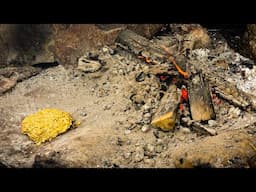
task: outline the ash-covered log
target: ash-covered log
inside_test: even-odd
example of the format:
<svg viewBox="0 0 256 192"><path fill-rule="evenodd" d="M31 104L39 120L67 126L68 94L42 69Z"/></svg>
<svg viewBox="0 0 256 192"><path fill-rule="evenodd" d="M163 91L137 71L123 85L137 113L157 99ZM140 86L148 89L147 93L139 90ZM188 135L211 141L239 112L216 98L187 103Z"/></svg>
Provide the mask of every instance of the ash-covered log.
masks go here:
<svg viewBox="0 0 256 192"><path fill-rule="evenodd" d="M201 71L197 69L195 74L191 76L191 80L188 83L189 100L192 119L198 121L204 121L217 118L216 117L212 101L208 84L205 79Z"/></svg>

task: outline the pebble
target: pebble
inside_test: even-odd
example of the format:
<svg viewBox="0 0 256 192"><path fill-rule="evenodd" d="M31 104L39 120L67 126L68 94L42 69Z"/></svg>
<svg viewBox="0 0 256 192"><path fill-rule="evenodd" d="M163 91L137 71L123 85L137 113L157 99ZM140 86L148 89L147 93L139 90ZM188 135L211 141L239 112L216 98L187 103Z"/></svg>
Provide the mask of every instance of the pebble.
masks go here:
<svg viewBox="0 0 256 192"><path fill-rule="evenodd" d="M141 129L141 131L145 133L149 131L150 130L150 126L148 125L143 125Z"/></svg>
<svg viewBox="0 0 256 192"><path fill-rule="evenodd" d="M145 148L146 151L150 152L154 152L155 147L151 144L147 144Z"/></svg>
<svg viewBox="0 0 256 192"><path fill-rule="evenodd" d="M87 116L87 113L85 112L83 112L79 115L83 116Z"/></svg>
<svg viewBox="0 0 256 192"><path fill-rule="evenodd" d="M103 107L103 110L110 110L112 106L111 105L107 105Z"/></svg>
<svg viewBox="0 0 256 192"><path fill-rule="evenodd" d="M103 47L102 49L103 53L107 53L108 52L108 48L107 47Z"/></svg>
<svg viewBox="0 0 256 192"><path fill-rule="evenodd" d="M120 75L124 75L124 71L121 69L119 69L118 72Z"/></svg>
<svg viewBox="0 0 256 192"><path fill-rule="evenodd" d="M143 148L139 147L138 146L135 150L135 154L134 159L135 162L139 162L143 160L144 156L144 152Z"/></svg>
<svg viewBox="0 0 256 192"><path fill-rule="evenodd" d="M83 71L83 72L92 73L98 71L102 66L99 62L95 61L89 60L84 56L80 58L79 57L78 65L77 69Z"/></svg>
<svg viewBox="0 0 256 192"><path fill-rule="evenodd" d="M157 153L161 153L163 150L163 145L160 145L160 144L156 146L155 150Z"/></svg>
<svg viewBox="0 0 256 192"><path fill-rule="evenodd" d="M145 119L147 119L151 118L151 113L145 113L144 116Z"/></svg>
<svg viewBox="0 0 256 192"><path fill-rule="evenodd" d="M182 135L176 138L180 141L184 141L185 139L185 137L186 136Z"/></svg>
<svg viewBox="0 0 256 192"><path fill-rule="evenodd" d="M230 118L235 118L239 117L239 116L241 112L239 108L236 108L232 106L229 110L229 114Z"/></svg>
<svg viewBox="0 0 256 192"><path fill-rule="evenodd" d="M191 130L188 128L180 128L181 133L186 134L191 133Z"/></svg>
<svg viewBox="0 0 256 192"><path fill-rule="evenodd" d="M129 145L131 144L131 141L129 140L127 140L126 144Z"/></svg>
<svg viewBox="0 0 256 192"><path fill-rule="evenodd" d="M118 71L114 69L112 72L113 75L117 75L118 73Z"/></svg>
<svg viewBox="0 0 256 192"><path fill-rule="evenodd" d="M151 108L151 106L147 104L146 103L143 107L143 110L146 112L149 112ZM148 113L146 113L146 114L147 114ZM150 114L150 116L151 116L151 115Z"/></svg>
<svg viewBox="0 0 256 192"><path fill-rule="evenodd" d="M155 164L155 160L153 159L144 159L144 163L152 166Z"/></svg>
<svg viewBox="0 0 256 192"><path fill-rule="evenodd" d="M151 122L151 118L144 118L143 120L144 124L150 124Z"/></svg>
<svg viewBox="0 0 256 192"><path fill-rule="evenodd" d="M124 158L126 159L129 159L131 156L131 154L132 153L128 152L124 154Z"/></svg>
<svg viewBox="0 0 256 192"><path fill-rule="evenodd" d="M131 133L131 130L127 129L123 132L126 134L126 135Z"/></svg>
<svg viewBox="0 0 256 192"><path fill-rule="evenodd" d="M208 120L208 125L211 127L215 126L217 123L215 120Z"/></svg>
<svg viewBox="0 0 256 192"><path fill-rule="evenodd" d="M152 158L155 154L155 147L151 144L147 144L144 148L144 155L149 157Z"/></svg>
<svg viewBox="0 0 256 192"><path fill-rule="evenodd" d="M160 145L161 144L163 144L163 140L161 139L156 139L156 143Z"/></svg>

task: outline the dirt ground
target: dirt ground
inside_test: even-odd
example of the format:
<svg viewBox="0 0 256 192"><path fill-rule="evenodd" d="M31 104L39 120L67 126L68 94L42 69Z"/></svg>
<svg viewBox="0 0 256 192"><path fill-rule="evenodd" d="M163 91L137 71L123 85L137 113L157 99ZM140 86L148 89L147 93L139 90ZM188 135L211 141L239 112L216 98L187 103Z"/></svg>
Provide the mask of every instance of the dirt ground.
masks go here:
<svg viewBox="0 0 256 192"><path fill-rule="evenodd" d="M254 167L256 150L256 141L255 131L256 117L255 113L244 112L223 101L221 105L215 105L218 123L210 125L219 133L215 136L208 136L199 134L178 124L174 131L164 132L149 126L147 122L159 105L159 86L156 77L148 75L140 83L134 80L137 74L146 67L146 65L127 54L118 53L110 54L105 50L100 59L105 61L101 70L91 73L84 73L76 69L66 68L61 65L43 70L41 73L19 83L10 91L0 96L0 161L2 167L93 167L108 168L113 167L138 168L164 168L187 167ZM22 134L20 124L24 117L44 108L56 108L71 113L74 119L82 123L76 128L70 130L54 139L39 146L35 145L27 136ZM130 98L133 93L137 94L136 100L140 107L134 105ZM150 114L147 118L145 114Z"/></svg>

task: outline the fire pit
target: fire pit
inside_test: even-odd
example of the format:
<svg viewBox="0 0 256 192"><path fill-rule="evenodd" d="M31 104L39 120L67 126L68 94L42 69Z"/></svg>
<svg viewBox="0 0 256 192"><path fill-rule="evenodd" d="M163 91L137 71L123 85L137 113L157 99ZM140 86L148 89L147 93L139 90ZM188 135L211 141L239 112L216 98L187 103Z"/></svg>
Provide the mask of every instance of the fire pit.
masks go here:
<svg viewBox="0 0 256 192"><path fill-rule="evenodd" d="M129 167L155 168L164 167L255 167L256 139L255 131L256 119L256 101L255 78L256 74L255 63L237 50L232 48L226 38L217 30L210 30L197 24L171 24L158 34L154 31L155 36L136 30L128 27L111 25L110 29L104 25L100 25L96 34L115 32L115 42L109 45L105 44L99 48L86 51L82 49L75 51L77 38L69 48L72 52L65 52L66 61L76 61L76 64L68 67L62 63L43 67L44 62L30 66L9 66L0 70L0 123L2 130L0 134L2 150L0 154L0 164L7 167ZM20 123L26 116L44 108L61 108L81 123L76 129L71 129L55 138L38 146L20 132ZM62 42L61 35L73 36L63 29L58 37L58 43L65 43L69 38ZM72 26L70 30L78 31L85 26ZM62 46L58 45L58 51L62 52ZM75 52L76 57L66 54ZM158 25L156 29L162 26Z"/></svg>

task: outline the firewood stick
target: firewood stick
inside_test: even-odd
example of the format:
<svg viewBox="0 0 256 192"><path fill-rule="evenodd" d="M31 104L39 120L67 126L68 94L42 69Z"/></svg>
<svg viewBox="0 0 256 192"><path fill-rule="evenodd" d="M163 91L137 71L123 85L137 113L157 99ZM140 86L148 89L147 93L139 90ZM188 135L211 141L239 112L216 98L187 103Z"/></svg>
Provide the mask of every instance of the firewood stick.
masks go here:
<svg viewBox="0 0 256 192"><path fill-rule="evenodd" d="M188 118L181 118L181 123L185 125L187 127L191 127L193 131L200 132L202 134L206 134L212 136L219 134L217 132L217 131L211 128L206 128L208 127L204 126L198 122L191 120Z"/></svg>
<svg viewBox="0 0 256 192"><path fill-rule="evenodd" d="M195 69L197 73L193 75L192 79L188 83L188 91L190 107L191 115L193 120L199 121L203 121L207 120L214 119L216 118L209 88L207 83L204 78L203 74L199 71Z"/></svg>

